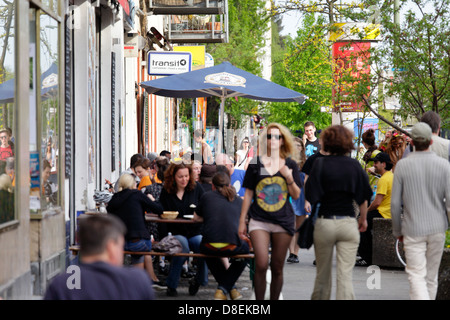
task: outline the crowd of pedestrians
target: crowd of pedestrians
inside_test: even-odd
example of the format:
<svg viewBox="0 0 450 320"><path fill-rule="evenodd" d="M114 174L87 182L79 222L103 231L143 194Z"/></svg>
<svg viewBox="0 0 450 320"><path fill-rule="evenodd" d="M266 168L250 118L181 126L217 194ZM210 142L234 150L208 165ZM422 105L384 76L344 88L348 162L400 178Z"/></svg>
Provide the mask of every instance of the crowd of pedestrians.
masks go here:
<svg viewBox="0 0 450 320"><path fill-rule="evenodd" d="M213 299L222 300L243 298L235 286L248 262L244 259L233 259L233 255L254 251L254 288L256 300L264 299L268 288L272 300L279 299L282 291L284 264L300 262L297 231L305 220L316 214L314 245L316 277L311 299L330 299L332 284L332 257L336 250L337 299L355 299L351 272L355 266L371 265L372 238L371 234L373 217L392 218L394 236L404 239L412 299L434 298L436 291L436 277L448 223L450 188L450 148L446 139L436 138L434 127L439 118L426 113L422 121L413 127L410 138L391 131L386 140L376 146L374 131L370 129L361 136L366 150L361 162L349 156L354 149L354 133L341 125L330 126L317 134L314 122L305 123L303 138L295 137L283 124L271 123L261 130L255 143L253 137L244 137L235 156L217 153L212 157L211 148L206 144L202 132L195 132L194 139L203 147L200 156L191 154L172 160L169 150L146 155L136 154L130 158L130 166L120 177L111 190L115 193L107 206L108 216L116 216L127 229L115 228L123 233L122 249L138 251L152 251L152 240L158 241L171 234L181 243L182 252L204 253L218 258L158 257L153 262L151 256L133 256L132 264L138 269L146 270L154 289L165 289L168 296L178 296L179 279L191 269L188 293L192 295L208 283L208 272L212 274L218 286ZM145 212L160 215L165 211L178 211L178 218L194 218L195 224L158 224L145 221ZM49 292L47 298L58 298L57 280ZM165 280L158 279L154 266L167 276ZM271 284L267 289L267 272L271 273ZM446 160L439 158L437 152L441 158L446 147L448 151ZM431 152L431 147L437 141L438 151ZM142 297L153 298L152 294L144 292ZM96 223L114 224L107 221Z"/></svg>

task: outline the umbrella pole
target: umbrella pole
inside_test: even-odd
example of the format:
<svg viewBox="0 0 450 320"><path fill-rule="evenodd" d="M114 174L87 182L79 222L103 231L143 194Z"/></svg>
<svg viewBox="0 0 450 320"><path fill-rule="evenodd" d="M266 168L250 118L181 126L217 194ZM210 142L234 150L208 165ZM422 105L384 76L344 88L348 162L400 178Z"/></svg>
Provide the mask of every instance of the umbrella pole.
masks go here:
<svg viewBox="0 0 450 320"><path fill-rule="evenodd" d="M221 101L219 113L219 135L218 152L221 153L222 153L223 149L224 130L223 126L224 122L224 104L225 100L224 93L225 88L222 88L223 93L221 97Z"/></svg>

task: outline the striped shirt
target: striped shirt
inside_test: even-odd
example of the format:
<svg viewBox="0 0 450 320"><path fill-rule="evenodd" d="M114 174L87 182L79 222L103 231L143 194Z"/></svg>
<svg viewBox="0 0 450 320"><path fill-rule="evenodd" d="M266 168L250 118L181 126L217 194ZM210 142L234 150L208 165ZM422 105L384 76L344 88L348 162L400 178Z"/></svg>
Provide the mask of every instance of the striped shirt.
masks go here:
<svg viewBox="0 0 450 320"><path fill-rule="evenodd" d="M392 190L391 205L391 211L393 227L393 233L396 238L402 235L417 237L444 232L448 229L448 215L450 212L450 163L442 158L438 157L434 152L428 151L421 152L413 152L406 158L400 160L396 165Z"/></svg>

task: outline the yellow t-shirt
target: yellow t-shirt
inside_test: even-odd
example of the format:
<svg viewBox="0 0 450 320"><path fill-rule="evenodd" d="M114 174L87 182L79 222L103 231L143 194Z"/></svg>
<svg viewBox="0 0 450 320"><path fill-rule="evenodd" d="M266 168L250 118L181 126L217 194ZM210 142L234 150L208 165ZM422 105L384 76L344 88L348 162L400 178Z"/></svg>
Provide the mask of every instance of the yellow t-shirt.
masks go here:
<svg viewBox="0 0 450 320"><path fill-rule="evenodd" d="M384 197L381 203L377 208L380 214L386 219L391 219L391 196L393 180L394 175L393 175L392 171L386 171L379 180L377 184L377 189L376 193L384 196Z"/></svg>

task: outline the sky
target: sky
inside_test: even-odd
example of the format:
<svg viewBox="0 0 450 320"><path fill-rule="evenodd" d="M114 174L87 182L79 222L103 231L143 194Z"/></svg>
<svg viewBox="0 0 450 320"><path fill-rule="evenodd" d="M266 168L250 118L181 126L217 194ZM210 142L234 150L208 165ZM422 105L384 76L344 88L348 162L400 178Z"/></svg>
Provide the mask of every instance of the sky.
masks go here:
<svg viewBox="0 0 450 320"><path fill-rule="evenodd" d="M281 31L281 35L291 35L291 37L295 38L297 33L297 31L300 26L300 13L297 11L290 11L292 12L284 13L282 16L282 22L283 30Z"/></svg>

